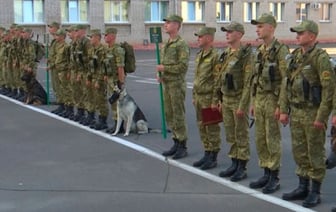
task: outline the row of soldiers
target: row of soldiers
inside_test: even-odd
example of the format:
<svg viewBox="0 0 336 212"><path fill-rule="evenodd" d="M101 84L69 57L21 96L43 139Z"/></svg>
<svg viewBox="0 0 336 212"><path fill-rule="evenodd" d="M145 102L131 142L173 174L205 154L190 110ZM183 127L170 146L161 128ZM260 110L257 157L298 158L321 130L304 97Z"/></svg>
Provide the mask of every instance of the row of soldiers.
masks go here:
<svg viewBox="0 0 336 212"><path fill-rule="evenodd" d="M31 39L32 34L32 30L15 24L12 24L9 29L3 28L5 27L0 27L0 38L1 36L0 45L0 93L5 94L11 97L15 98L19 100L23 100L25 95L26 88L24 82L20 79L24 71L35 71L37 67L36 59L36 50L35 46L36 42Z"/></svg>

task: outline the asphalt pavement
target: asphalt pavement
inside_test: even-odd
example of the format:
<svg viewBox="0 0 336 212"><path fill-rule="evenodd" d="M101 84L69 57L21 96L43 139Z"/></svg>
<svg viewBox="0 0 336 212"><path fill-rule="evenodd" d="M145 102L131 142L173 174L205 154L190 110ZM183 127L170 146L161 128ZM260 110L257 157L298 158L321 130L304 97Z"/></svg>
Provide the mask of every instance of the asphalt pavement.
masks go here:
<svg viewBox="0 0 336 212"><path fill-rule="evenodd" d="M329 170L322 188L322 203L312 210L301 207L301 201L288 202L281 199L282 193L290 191L297 186L298 180L294 173L295 167L291 152L290 136L288 127L282 128L283 154L280 175L281 189L273 195L264 195L258 190L248 189L248 183L262 175L262 170L258 167L254 141L254 127L250 131L251 159L248 164L248 178L238 183L217 177L220 171L231 164L227 156L228 147L225 141L225 132L222 130L222 149L218 157L219 163L217 168L205 172L191 166L192 163L200 158L203 154L195 119L195 112L191 102L191 92L195 57L197 50L193 48L187 75L188 88L186 101L188 129L188 157L177 161L162 157L161 152L169 148L172 143L169 137L165 140L160 133L152 133L144 135L112 136L102 131L96 131L50 113L57 106L51 105L35 107L29 106L0 95L1 120L0 135L0 212L5 212L102 211L139 211L143 212L158 211L233 211L237 212L248 211L271 211L275 212L290 211L330 211L331 207L336 205L336 193L335 188L336 170ZM159 92L154 69L156 62L155 51L136 51L137 71L127 76L127 89L144 112L151 128L161 128ZM39 81L45 86L45 71L41 62L38 74Z"/></svg>

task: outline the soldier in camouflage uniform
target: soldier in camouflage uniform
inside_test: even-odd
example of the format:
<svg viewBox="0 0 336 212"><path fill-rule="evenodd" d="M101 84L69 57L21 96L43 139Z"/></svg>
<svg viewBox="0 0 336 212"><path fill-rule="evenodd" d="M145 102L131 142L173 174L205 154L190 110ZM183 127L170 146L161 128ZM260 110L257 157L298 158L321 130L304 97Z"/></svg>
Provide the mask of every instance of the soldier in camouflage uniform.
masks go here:
<svg viewBox="0 0 336 212"><path fill-rule="evenodd" d="M125 80L125 73L124 69L125 61L125 51L120 45L116 43L117 29L115 28L107 28L105 31L105 36L104 38L107 45L104 62L104 68L106 73L107 93L108 98L113 94L114 88L117 85L121 90L124 86ZM117 120L117 103L114 103L111 108L113 115L114 126L106 130L107 133L114 133Z"/></svg>
<svg viewBox="0 0 336 212"><path fill-rule="evenodd" d="M54 34L54 49L55 53L53 56L53 67L52 72L58 74L53 77L57 77L59 79L53 79L58 82L57 89L57 94L58 98L57 100L62 108L58 111L53 112L63 117L67 117L72 111L70 107L71 107L72 96L71 95L71 83L69 75L70 71L69 66L69 45L65 41L66 35L66 31L63 29L58 29Z"/></svg>
<svg viewBox="0 0 336 212"><path fill-rule="evenodd" d="M50 24L48 24L48 29L49 33L52 37L52 39L48 48L48 67L50 72L52 88L57 102L59 105L55 110L51 111L52 113L59 114L63 113L65 109L64 102L59 101L62 98L59 93L59 89L60 83L57 71L55 69L55 58L57 53L57 49L56 34L55 36L56 31L60 28L60 24L57 22L53 22Z"/></svg>
<svg viewBox="0 0 336 212"><path fill-rule="evenodd" d="M243 25L237 22L232 22L228 25L220 29L226 32L226 36L229 47L225 49L223 53L220 57L220 76L215 90L214 91L214 96L219 93L221 94L221 99L215 99L213 105L219 100L223 103L221 104L225 132L226 136L226 140L230 146L229 154L228 154L232 162L231 166L219 173L219 176L224 177L231 177L231 181L239 181L247 177L246 170L246 164L250 157L249 140L249 133L248 114L250 103L250 85L253 62L253 58L250 45L244 45L241 43L241 39L245 33Z"/></svg>
<svg viewBox="0 0 336 212"><path fill-rule="evenodd" d="M201 112L203 108L207 108L211 107L214 84L216 78L216 74L215 66L217 65L218 53L216 49L213 46L214 35L216 31L216 28L208 27L203 27L194 35L198 37L198 43L201 49L197 54L195 61L196 61L195 66L196 64L195 76L193 86L193 103L195 107L196 112L196 116L199 132L204 149L205 150L204 155L201 159L193 163L193 166L198 167L204 170L213 168L217 166L217 155L220 150L220 128L219 124L214 124L204 125L202 122L202 117Z"/></svg>
<svg viewBox="0 0 336 212"><path fill-rule="evenodd" d="M104 45L101 43L101 31L98 29L93 29L90 33L90 41L92 46L89 51L90 63L90 71L92 75L92 110L99 114L98 121L90 125L90 129L91 128L98 130L106 129L107 125L108 107L106 97L106 83L104 79L105 74L105 70L103 62L104 62L106 49Z"/></svg>
<svg viewBox="0 0 336 212"><path fill-rule="evenodd" d="M169 40L162 46L160 54L161 54L161 64L157 65L156 70L157 72L161 72L161 80L163 84L163 95L164 99L165 115L168 127L172 130L172 138L174 142L173 146L169 150L162 153L165 156L173 156L172 159L179 159L187 156L187 127L185 117L185 106L186 84L185 78L188 67L190 52L188 45L181 37L178 33L183 20L179 15L170 15L164 19L164 30L169 36Z"/></svg>
<svg viewBox="0 0 336 212"><path fill-rule="evenodd" d="M290 107L290 124L292 143L292 152L297 166L296 173L299 178L299 184L298 188L289 193L283 194L283 199L288 200L304 200L302 204L305 207L313 207L321 202L320 195L320 188L326 172L325 158L325 142L327 123L329 115L331 111L334 89L335 75L331 67L328 54L323 50L316 46L316 39L319 31L316 23L310 20L306 20L301 22L298 26L292 27L289 30L297 33L297 41L300 47L294 50L288 60L288 68L289 72L287 78L283 81L280 102L280 120L283 124L287 124L289 120L288 112ZM309 183L312 182L311 189Z"/></svg>
<svg viewBox="0 0 336 212"><path fill-rule="evenodd" d="M259 161L259 166L264 169L264 175L256 181L250 183L250 188L263 188L262 192L267 194L272 193L280 188L279 178L279 174L281 158L281 141L280 126L278 121L280 114L278 102L280 93L280 87L282 79L287 76L286 62L285 58L289 51L288 47L275 39L274 32L277 24L275 18L270 14L265 13L256 20L252 20L251 24L256 25L258 38L263 40L263 44L257 48L255 57L255 64L253 76L253 95L254 99L251 111L255 116L256 144Z"/></svg>
<svg viewBox="0 0 336 212"><path fill-rule="evenodd" d="M36 59L36 51L34 42L31 38L31 36L32 30L28 28L24 28L22 32L21 51L21 55L20 68L21 72L20 76L20 80L21 82L20 87L24 87L24 90L27 91L27 88L25 88L25 83L21 80L21 76L23 75L23 72L33 72L35 77L36 73L37 66ZM21 101L25 101L25 96L23 91L20 90L21 95L18 99Z"/></svg>
<svg viewBox="0 0 336 212"><path fill-rule="evenodd" d="M21 73L20 67L20 63L22 54L21 41L21 34L23 27L18 25L12 25L11 30L12 36L10 52L10 56L11 58L9 66L12 73L12 83L11 81L12 87L12 92L10 96L10 97L15 98L21 97L21 93L22 89L21 85L22 85L20 77Z"/></svg>
<svg viewBox="0 0 336 212"><path fill-rule="evenodd" d="M66 31L68 36L71 40L69 46L69 55L68 68L69 70L67 74L67 79L70 81L68 87L69 85L70 92L67 94L70 95L69 100L69 101L65 107L65 112L59 114L60 116L74 120L75 115L74 111L74 107L76 104L73 92L75 87L77 86L76 77L76 73L75 69L76 65L75 60L76 38L75 33L76 35L75 26L76 25L71 26L64 31Z"/></svg>
<svg viewBox="0 0 336 212"><path fill-rule="evenodd" d="M87 119L94 119L93 115L91 113L87 118L85 115L85 110L87 109L85 103L87 99L87 93L89 89L86 84L88 79L89 66L89 62L88 51L91 45L89 40L86 36L86 32L87 26L85 25L79 24L75 26L76 44L74 54L75 62L74 73L73 71L74 77L74 83L72 87L73 88L72 92L75 102L77 109L77 113L74 118L74 121L78 121L78 122L82 123Z"/></svg>

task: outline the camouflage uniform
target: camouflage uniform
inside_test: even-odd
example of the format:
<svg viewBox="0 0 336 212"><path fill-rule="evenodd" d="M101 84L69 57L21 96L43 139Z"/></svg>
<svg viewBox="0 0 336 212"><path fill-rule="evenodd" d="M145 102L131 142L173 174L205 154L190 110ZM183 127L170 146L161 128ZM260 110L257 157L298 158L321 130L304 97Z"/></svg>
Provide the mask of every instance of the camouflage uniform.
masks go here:
<svg viewBox="0 0 336 212"><path fill-rule="evenodd" d="M68 44L63 40L60 41L56 40L54 44L54 47L55 53L53 57L54 61L53 66L53 71L51 71L58 74L53 77L57 77L57 90L58 102L62 104L67 108L71 105L72 98L71 93L71 84L70 80L69 75L70 70L68 66L69 64L69 44ZM64 29L60 29L56 31L55 35L58 36L65 36L66 34L65 30ZM59 111L60 115L64 116L66 111Z"/></svg>
<svg viewBox="0 0 336 212"><path fill-rule="evenodd" d="M331 67L328 54L323 50L315 45L305 52L301 48L297 48L288 59L288 66L289 72L287 80L283 82L280 104L281 113L287 113L290 107L290 124L292 143L292 152L297 166L296 173L299 176L300 182L299 188L300 192L294 192L284 194L283 198L289 200L294 200L298 197L305 198L303 206L308 207L312 207L320 203L320 187L326 172L325 139L326 135L325 130L316 128L313 123L318 121L324 124L326 128L329 115L331 111L334 89L335 75ZM299 32L309 31L317 35L318 33L318 27L316 23L312 21L307 20L302 22L299 26L290 28L292 32ZM308 196L310 179L312 182L312 187Z"/></svg>
<svg viewBox="0 0 336 212"><path fill-rule="evenodd" d="M245 168L246 170L246 164L250 157L248 122L248 111L250 104L250 83L252 71L252 67L253 59L250 45L241 45L238 50L233 51L229 46L223 53L220 58L220 76L213 94L220 93L221 95L223 120L226 138L226 140L231 147L228 154L232 161L232 166L219 174L222 177L231 177L231 181L238 181L246 177ZM223 31L233 31L233 30L244 33L244 30L242 25L236 22L233 22L225 28L222 28ZM237 117L236 113L238 109L244 111L244 117ZM213 102L217 102L217 99Z"/></svg>
<svg viewBox="0 0 336 212"><path fill-rule="evenodd" d="M91 125L90 127L95 129L100 130L107 128L106 120L108 115L108 108L106 96L106 83L104 78L105 76L104 60L105 56L106 48L101 42L96 46L92 46L89 51L90 63L90 70L92 77L92 96L93 110L99 114L99 121ZM91 36L96 35L101 36L100 30L91 30Z"/></svg>
<svg viewBox="0 0 336 212"><path fill-rule="evenodd" d="M197 167L201 167L203 170L212 168L217 166L217 155L220 150L221 139L220 138L220 128L219 124L214 124L204 125L202 122L202 108L207 108L211 107L214 84L217 74L215 68L217 64L218 54L217 50L212 47L206 50L203 49L198 52L196 56L195 63L196 66L195 75L193 86L193 100L196 112L196 118L200 136L205 151L204 156L202 159L194 163L193 166ZM213 36L216 30L215 28L203 27L194 35L198 36L211 35Z"/></svg>
<svg viewBox="0 0 336 212"><path fill-rule="evenodd" d="M90 43L88 38L84 36L76 39L75 52L74 50L75 65L73 75L73 82L72 91L73 97L75 101L75 105L77 108L77 113L73 120L80 122L86 120L84 109L88 109L85 107L85 103L88 97L87 93L88 93L90 88L85 85L88 79L88 75L89 69L88 71L89 62L88 51L90 47ZM76 31L86 29L86 26L82 25L77 25L75 28Z"/></svg>
<svg viewBox="0 0 336 212"><path fill-rule="evenodd" d="M255 57L255 67L253 75L253 87L252 91L254 99L255 128L256 144L260 167L264 168L264 175L256 181L250 183L250 188L263 188L263 193L272 193L280 188L279 179L279 173L281 158L281 142L280 125L274 113L279 109L278 101L279 99L281 82L283 78L287 76L286 62L285 58L289 51L288 47L277 40L273 37L272 42L267 45L264 43L257 48ZM258 20L252 20L251 23L254 24L264 23L276 27L276 21L272 15L264 13Z"/></svg>

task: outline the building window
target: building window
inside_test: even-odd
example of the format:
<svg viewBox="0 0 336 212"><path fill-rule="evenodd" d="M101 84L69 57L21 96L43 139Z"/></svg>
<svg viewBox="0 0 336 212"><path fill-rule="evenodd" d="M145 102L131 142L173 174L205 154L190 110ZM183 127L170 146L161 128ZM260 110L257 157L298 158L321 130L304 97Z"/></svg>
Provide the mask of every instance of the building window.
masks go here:
<svg viewBox="0 0 336 212"><path fill-rule="evenodd" d="M191 22L203 22L204 18L204 12L205 2L203 1L182 1L181 3L181 7L182 17L184 21Z"/></svg>
<svg viewBox="0 0 336 212"><path fill-rule="evenodd" d="M43 23L44 21L44 4L43 0L15 0L14 3L14 10L15 16L14 14L15 23Z"/></svg>
<svg viewBox="0 0 336 212"><path fill-rule="evenodd" d="M128 22L129 6L129 1L127 0L118 1L112 0L105 0L104 3L104 19L105 23L112 22Z"/></svg>
<svg viewBox="0 0 336 212"><path fill-rule="evenodd" d="M260 3L258 2L244 2L243 6L244 14L244 20L245 22L249 22L254 19L257 19L259 15L259 11Z"/></svg>
<svg viewBox="0 0 336 212"><path fill-rule="evenodd" d="M145 10L145 21L150 22L156 22L163 21L164 18L168 15L168 11L169 1L146 1Z"/></svg>
<svg viewBox="0 0 336 212"><path fill-rule="evenodd" d="M88 0L61 0L61 18L62 22L67 23L80 23L84 22L87 23L88 21L88 7L89 3Z"/></svg>
<svg viewBox="0 0 336 212"><path fill-rule="evenodd" d="M230 22L232 18L232 16L233 2L217 2L216 5L216 17L217 21L224 22Z"/></svg>
<svg viewBox="0 0 336 212"><path fill-rule="evenodd" d="M281 2L277 2L279 3L270 3L269 5L269 9L272 14L276 19L279 22L283 21L285 8L285 3Z"/></svg>
<svg viewBox="0 0 336 212"><path fill-rule="evenodd" d="M296 6L296 21L300 22L308 19L309 4L307 3L297 3Z"/></svg>
<svg viewBox="0 0 336 212"><path fill-rule="evenodd" d="M330 3L321 3L319 7L320 7L320 11L319 9L320 15L320 21L331 21L331 10L332 4Z"/></svg>

